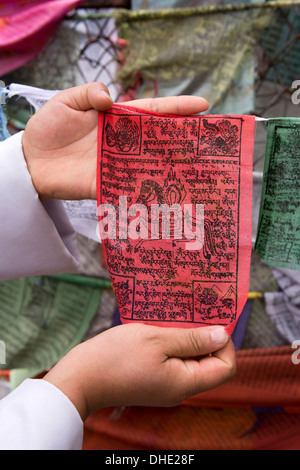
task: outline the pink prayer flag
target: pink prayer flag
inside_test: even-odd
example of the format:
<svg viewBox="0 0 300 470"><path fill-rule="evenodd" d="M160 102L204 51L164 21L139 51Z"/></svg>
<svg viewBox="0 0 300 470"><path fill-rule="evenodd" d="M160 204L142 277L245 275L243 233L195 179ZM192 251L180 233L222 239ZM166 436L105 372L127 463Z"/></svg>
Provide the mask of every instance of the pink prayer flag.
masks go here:
<svg viewBox="0 0 300 470"><path fill-rule="evenodd" d="M54 33L57 27L67 13L80 5L84 0L12 0L9 2L0 0L0 65L1 75L6 74L24 65L35 57L45 46Z"/></svg>
<svg viewBox="0 0 300 470"><path fill-rule="evenodd" d="M116 104L109 112L99 113L97 188L99 228L107 264L109 270L123 323L138 322L161 326L176 327L190 327L223 324L231 335L248 296L251 249L252 215L252 160L254 141L255 116L238 116L208 115L180 116L153 113Z"/></svg>

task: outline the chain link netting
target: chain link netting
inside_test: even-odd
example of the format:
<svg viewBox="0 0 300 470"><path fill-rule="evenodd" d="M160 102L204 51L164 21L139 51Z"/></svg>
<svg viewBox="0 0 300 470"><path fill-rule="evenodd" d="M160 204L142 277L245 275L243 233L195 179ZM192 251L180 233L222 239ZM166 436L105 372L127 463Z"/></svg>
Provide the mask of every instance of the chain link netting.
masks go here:
<svg viewBox="0 0 300 470"><path fill-rule="evenodd" d="M16 82L48 89L61 89L82 84L91 81L101 81L106 84L114 100L118 101L123 94L135 97L134 88L130 87L124 88L117 78L117 72L122 60L122 42L119 38L114 16L114 9L79 9L62 23L43 51L30 63L5 77L5 83ZM292 93L291 86L294 80L299 79L300 33L300 11L298 6L287 13L283 8L276 11L276 28L264 33L256 49L256 77L255 88L257 108L253 110L257 115L265 115L272 107ZM272 90L265 89L265 83L272 83Z"/></svg>

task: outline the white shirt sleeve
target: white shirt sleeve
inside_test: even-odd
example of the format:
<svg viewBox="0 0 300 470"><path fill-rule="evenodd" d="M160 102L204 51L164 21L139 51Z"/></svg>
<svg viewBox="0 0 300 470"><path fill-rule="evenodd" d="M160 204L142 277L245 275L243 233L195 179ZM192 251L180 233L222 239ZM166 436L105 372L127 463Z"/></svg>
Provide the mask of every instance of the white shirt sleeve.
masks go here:
<svg viewBox="0 0 300 470"><path fill-rule="evenodd" d="M0 143L0 281L27 276L61 273L81 273L81 267L77 259L75 232L66 215L61 201L52 200L42 204L34 187L23 155L21 139L23 133L21 132ZM0 401L0 449L82 449L83 423L75 407L61 391L46 381L28 379L6 397Z"/></svg>
<svg viewBox="0 0 300 470"><path fill-rule="evenodd" d="M58 389L53 385L41 379L26 379L20 386L0 401L0 450L81 450L83 438L83 423L77 410L70 400Z"/></svg>
<svg viewBox="0 0 300 470"><path fill-rule="evenodd" d="M81 266L77 259L75 232L66 214L61 201L51 200L43 205L40 200L31 180L23 154L21 142L23 131L0 143L0 280L5 280L36 275L66 273L76 273L81 272Z"/></svg>

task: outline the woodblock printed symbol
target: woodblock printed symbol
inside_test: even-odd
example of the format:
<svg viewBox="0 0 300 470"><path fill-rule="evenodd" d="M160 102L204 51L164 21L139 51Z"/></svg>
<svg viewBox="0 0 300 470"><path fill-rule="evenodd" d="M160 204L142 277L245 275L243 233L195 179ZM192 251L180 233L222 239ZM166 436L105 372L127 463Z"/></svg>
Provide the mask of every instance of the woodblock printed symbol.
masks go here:
<svg viewBox="0 0 300 470"><path fill-rule="evenodd" d="M236 292L234 287L228 283L204 282L194 281L194 322L202 322L214 324L222 324L226 325L234 321L236 314Z"/></svg>
<svg viewBox="0 0 300 470"><path fill-rule="evenodd" d="M125 116L120 116L112 123L107 120L105 127L105 143L104 147L113 153L124 153L134 155L140 155L141 135L140 117L138 116L131 117Z"/></svg>
<svg viewBox="0 0 300 470"><path fill-rule="evenodd" d="M232 120L232 119L203 119L200 128L199 148L198 155L223 156L238 157L240 153L240 140L241 120L239 119Z"/></svg>

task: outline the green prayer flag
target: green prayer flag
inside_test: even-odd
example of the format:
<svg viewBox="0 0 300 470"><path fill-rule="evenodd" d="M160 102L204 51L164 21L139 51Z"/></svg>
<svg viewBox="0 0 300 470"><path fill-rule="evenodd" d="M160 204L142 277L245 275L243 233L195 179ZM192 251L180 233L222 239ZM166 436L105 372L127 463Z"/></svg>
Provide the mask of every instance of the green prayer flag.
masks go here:
<svg viewBox="0 0 300 470"><path fill-rule="evenodd" d="M72 348L81 341L88 330L91 322L98 310L102 289L96 285L88 285L77 282L70 282L69 277L65 280L63 276L59 277L32 277L0 282L0 339L5 346L5 363L0 366L1 369L17 370L19 374L32 377L44 371L55 364Z"/></svg>
<svg viewBox="0 0 300 470"><path fill-rule="evenodd" d="M270 265L297 270L300 270L300 118L274 118L267 121L267 134L263 183L256 243L255 248L257 253Z"/></svg>

